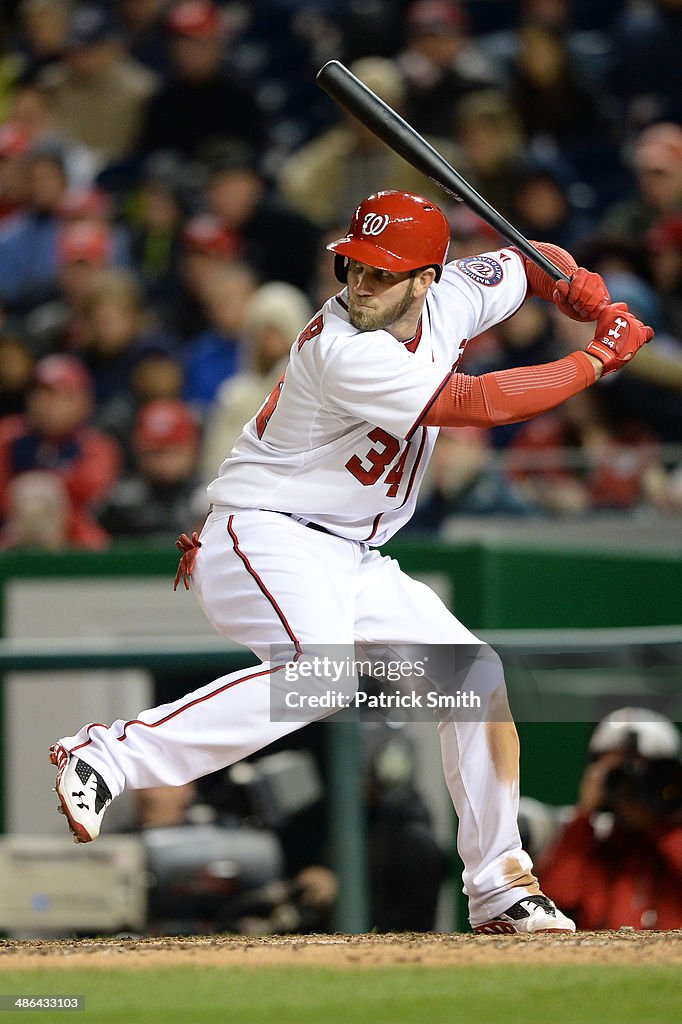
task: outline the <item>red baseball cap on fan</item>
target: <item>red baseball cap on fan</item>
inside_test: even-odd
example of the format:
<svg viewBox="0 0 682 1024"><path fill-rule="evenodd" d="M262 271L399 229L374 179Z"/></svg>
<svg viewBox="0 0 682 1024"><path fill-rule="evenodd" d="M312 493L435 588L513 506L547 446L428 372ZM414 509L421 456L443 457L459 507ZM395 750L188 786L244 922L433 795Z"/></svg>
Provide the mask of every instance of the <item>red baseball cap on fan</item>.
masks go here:
<svg viewBox="0 0 682 1024"><path fill-rule="evenodd" d="M134 437L136 449L140 452L158 450L176 445L197 443L199 435L198 423L189 407L179 399L158 399L144 405L138 415Z"/></svg>
<svg viewBox="0 0 682 1024"><path fill-rule="evenodd" d="M223 27L220 11L217 6L207 0L183 0L171 10L167 23L167 27L172 34L197 39L214 39L222 35Z"/></svg>
<svg viewBox="0 0 682 1024"><path fill-rule="evenodd" d="M31 143L29 135L19 126L9 122L0 127L0 158L15 157L24 155L29 150Z"/></svg>
<svg viewBox="0 0 682 1024"><path fill-rule="evenodd" d="M61 392L83 392L90 393L92 389L92 383L89 373L80 361L74 356L63 354L55 354L43 358L37 363L34 374L34 385Z"/></svg>
<svg viewBox="0 0 682 1024"><path fill-rule="evenodd" d="M216 218L209 214L196 216L187 222L184 228L182 238L184 248L189 251L227 258L237 257L241 248L239 237L234 232L227 228Z"/></svg>
<svg viewBox="0 0 682 1024"><path fill-rule="evenodd" d="M74 222L64 225L59 234L57 244L57 253L60 266L64 266L79 262L83 262L104 268L109 263L111 255L111 235L107 226L99 223L85 222Z"/></svg>
<svg viewBox="0 0 682 1024"><path fill-rule="evenodd" d="M450 0L418 0L410 6L407 15L408 26L415 31L438 35L464 32L469 26L469 20L466 11L457 3Z"/></svg>

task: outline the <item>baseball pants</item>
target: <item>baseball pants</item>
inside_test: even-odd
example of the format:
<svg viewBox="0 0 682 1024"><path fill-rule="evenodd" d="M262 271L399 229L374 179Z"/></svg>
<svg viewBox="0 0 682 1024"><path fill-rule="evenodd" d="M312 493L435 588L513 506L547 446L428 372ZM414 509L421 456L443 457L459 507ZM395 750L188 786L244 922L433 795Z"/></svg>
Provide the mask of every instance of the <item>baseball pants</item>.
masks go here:
<svg viewBox="0 0 682 1024"><path fill-rule="evenodd" d="M360 642L384 645L428 644L479 645L480 641L454 617L431 589L403 573L396 561L365 545L313 530L284 514L254 510L229 510L217 505L206 520L192 576L193 589L209 621L223 635L250 648L263 664L226 675L174 702L144 711L132 722L94 723L59 741L101 773L115 797L126 788L178 786L229 765L301 727L305 721L271 721L270 687L282 684L283 662L271 662L271 645L283 645L292 652L322 645L349 645ZM472 927L490 920L521 898L539 891L529 856L521 847L517 823L518 797L518 738L509 713L501 664L491 651L478 676L473 672L467 682L482 698L476 721L442 721L438 725L445 778L459 820L458 849L464 865L463 878Z"/></svg>

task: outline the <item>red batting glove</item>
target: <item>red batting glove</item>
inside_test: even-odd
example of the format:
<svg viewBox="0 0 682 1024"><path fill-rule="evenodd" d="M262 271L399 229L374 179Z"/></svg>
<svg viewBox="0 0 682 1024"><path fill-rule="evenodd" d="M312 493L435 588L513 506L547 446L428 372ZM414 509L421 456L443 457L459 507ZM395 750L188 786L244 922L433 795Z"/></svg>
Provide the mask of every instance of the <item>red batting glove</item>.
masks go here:
<svg viewBox="0 0 682 1024"><path fill-rule="evenodd" d="M557 281L552 297L553 301L564 314L575 320L592 321L597 319L602 310L611 300L605 284L600 275L587 271L584 267L579 267L568 282L562 280Z"/></svg>
<svg viewBox="0 0 682 1024"><path fill-rule="evenodd" d="M614 303L605 307L599 315L595 337L587 345L585 351L600 360L603 365L602 376L619 369L630 361L638 350L653 337L654 332L652 328L641 323L633 314L629 313L626 303Z"/></svg>

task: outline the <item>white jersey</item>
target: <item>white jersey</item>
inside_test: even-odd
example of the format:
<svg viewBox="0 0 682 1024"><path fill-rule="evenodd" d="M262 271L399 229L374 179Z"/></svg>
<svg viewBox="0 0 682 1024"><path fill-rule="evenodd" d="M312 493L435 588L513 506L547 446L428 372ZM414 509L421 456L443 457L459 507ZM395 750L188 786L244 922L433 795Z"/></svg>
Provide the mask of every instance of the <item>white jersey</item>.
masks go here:
<svg viewBox="0 0 682 1024"><path fill-rule="evenodd" d="M527 281L521 258L513 249L506 249L460 260L445 266L440 282L429 288L416 337L403 343L384 330L367 332L355 329L349 321L346 290L329 300L294 342L286 371L255 417L249 421L207 492L211 503L235 509L252 508L286 512L349 539L379 545L389 539L413 514L417 496L439 429L419 424L458 364L468 340L515 313L525 298Z"/></svg>

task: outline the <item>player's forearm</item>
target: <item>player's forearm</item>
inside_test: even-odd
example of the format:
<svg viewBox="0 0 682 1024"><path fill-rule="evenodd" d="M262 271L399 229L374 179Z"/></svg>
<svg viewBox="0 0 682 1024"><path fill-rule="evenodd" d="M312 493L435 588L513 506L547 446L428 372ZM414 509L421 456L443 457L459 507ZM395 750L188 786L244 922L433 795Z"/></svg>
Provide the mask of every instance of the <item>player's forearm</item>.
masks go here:
<svg viewBox="0 0 682 1024"><path fill-rule="evenodd" d="M495 372L476 377L453 373L449 381L422 420L423 425L450 427L465 426L489 427L522 421L548 411L594 383L601 370L598 360L582 352L576 352L552 363Z"/></svg>

